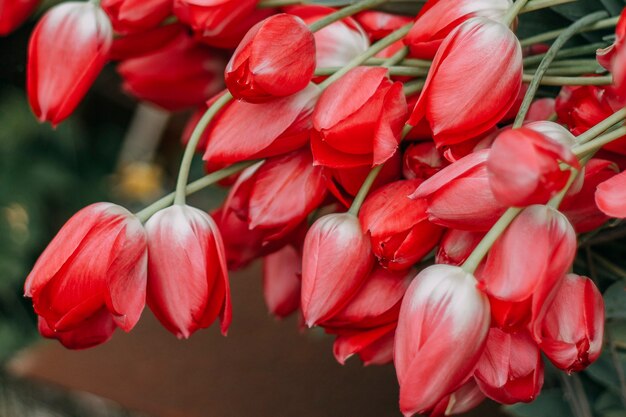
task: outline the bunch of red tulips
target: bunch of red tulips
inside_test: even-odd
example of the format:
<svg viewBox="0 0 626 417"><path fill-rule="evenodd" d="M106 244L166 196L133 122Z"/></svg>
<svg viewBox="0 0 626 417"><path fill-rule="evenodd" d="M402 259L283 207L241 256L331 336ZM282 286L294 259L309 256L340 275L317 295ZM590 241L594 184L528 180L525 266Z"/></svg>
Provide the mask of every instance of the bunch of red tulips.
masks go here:
<svg viewBox="0 0 626 417"><path fill-rule="evenodd" d="M520 40L515 32L522 24L517 15L576 0L429 0L410 15L385 12L394 0L347 1L346 7L336 9L292 0L95 0L63 2L47 11L32 34L28 55L28 98L37 118L55 125L70 116L105 65L115 60L126 93L170 111L199 108L183 140L186 147L175 192L134 214L114 203L93 203L71 218L41 256L26 281L25 294L32 299L42 336L57 339L69 348L87 348L107 341L117 327L130 332L147 304L168 331L185 338L219 319L225 335L238 301L231 301L227 271L264 259L264 294L270 310L281 318L300 310L306 327L320 326L335 338L334 353L339 363L356 354L366 364L394 363L400 387L400 408L403 414L451 415L469 410L488 397L504 404L533 401L542 390L545 358L567 373L580 371L597 359L603 346L604 304L594 280L572 272L580 235L602 231L610 218L626 218L626 131L626 20L600 12L587 15L565 28ZM581 32L608 28L615 35L594 60L581 58L567 42ZM218 181L231 187L223 206L211 214L186 204L185 196ZM22 0L3 7L0 27L4 34L23 21L39 2ZM189 184L189 169L195 152L202 153L208 175Z"/></svg>

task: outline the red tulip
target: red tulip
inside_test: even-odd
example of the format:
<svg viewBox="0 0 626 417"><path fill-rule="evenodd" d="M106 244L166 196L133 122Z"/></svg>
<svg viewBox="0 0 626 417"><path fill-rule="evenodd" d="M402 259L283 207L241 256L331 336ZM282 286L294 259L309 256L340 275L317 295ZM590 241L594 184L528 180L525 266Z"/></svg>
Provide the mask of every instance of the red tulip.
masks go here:
<svg viewBox="0 0 626 417"><path fill-rule="evenodd" d="M490 398L502 404L513 404L519 402L532 402L540 392L543 385L544 375L544 368L540 351L537 345L525 330L518 333L507 333L497 328L490 328L485 348L474 374L476 381L482 392Z"/></svg>
<svg viewBox="0 0 626 417"><path fill-rule="evenodd" d="M110 18L114 29L118 33L124 34L144 31L156 27L166 18L171 14L173 0L101 0L101 6Z"/></svg>
<svg viewBox="0 0 626 417"><path fill-rule="evenodd" d="M231 321L230 290L223 243L218 229L212 218L204 212L189 206L175 205L158 212L146 222L149 258L148 269L148 287L147 298L149 307L165 328L180 338L187 338L197 330L209 326L220 316L222 333L226 334Z"/></svg>
<svg viewBox="0 0 626 417"><path fill-rule="evenodd" d="M413 57L424 59L432 59L446 37L459 25L470 18L480 16L498 21L502 19L511 5L511 0L428 0L417 15L415 24L409 33L404 39L405 44L409 47Z"/></svg>
<svg viewBox="0 0 626 417"><path fill-rule="evenodd" d="M502 205L522 207L533 204L543 204L563 189L571 176L571 170L561 168L559 163L564 162L573 168L579 170L580 166L577 158L570 149L575 143L574 137L566 130L554 122L533 122L521 128L505 130L498 135L492 146L487 163L487 168L489 175L489 182L494 195Z"/></svg>
<svg viewBox="0 0 626 417"><path fill-rule="evenodd" d="M392 323L370 329L351 329L335 331L330 332L338 335L333 346L333 353L337 362L343 365L351 356L356 354L363 362L365 366L372 365L383 365L389 363L393 360L393 348L396 323Z"/></svg>
<svg viewBox="0 0 626 417"><path fill-rule="evenodd" d="M424 199L413 200L408 197L422 181L418 180L407 180L390 183L380 188L370 195L362 206L359 216L364 231L369 232L373 250L381 265L392 270L406 270L421 259L432 250L439 241L443 231L441 227L428 222L427 203Z"/></svg>
<svg viewBox="0 0 626 417"><path fill-rule="evenodd" d="M373 10L366 10L355 15L354 18L363 28L369 36L371 40L378 40L383 38L395 31L408 24L413 20L410 17Z"/></svg>
<svg viewBox="0 0 626 417"><path fill-rule="evenodd" d="M380 267L375 267L369 275L357 293L353 296L346 306L322 324L326 328L360 328L364 329L377 327L397 322L400 303L413 277L412 272L402 271L398 272L390 271Z"/></svg>
<svg viewBox="0 0 626 417"><path fill-rule="evenodd" d="M249 159L254 159L283 154L302 147L308 142L311 123L310 117L319 94L319 88L313 84L309 84L305 89L293 95L260 104L253 104L240 101L232 101L214 118L206 133L207 137L207 146L204 156L204 160L214 164L229 164Z"/></svg>
<svg viewBox="0 0 626 417"><path fill-rule="evenodd" d="M4 36L9 34L19 27L35 10L39 4L41 0L2 0L0 3L0 36Z"/></svg>
<svg viewBox="0 0 626 417"><path fill-rule="evenodd" d="M188 25L203 38L221 37L224 33L233 23L244 19L253 13L257 0L174 0L173 11L180 21Z"/></svg>
<svg viewBox="0 0 626 417"><path fill-rule="evenodd" d="M39 22L31 36L28 53L27 80L27 89L31 108L40 121L48 121L56 125L68 117L73 111L91 86L106 63L113 38L113 32L109 19L99 7L90 2L66 2L51 8Z"/></svg>
<svg viewBox="0 0 626 417"><path fill-rule="evenodd" d="M351 60L368 49L370 45L368 38L362 27L352 18L346 18L325 27L314 34L316 49L316 56L317 68L338 67L343 67ZM284 10L288 13L297 16L303 19L307 25L319 20L337 10L327 7L318 5L291 6Z"/></svg>
<svg viewBox="0 0 626 417"><path fill-rule="evenodd" d="M475 232L452 229L448 229L444 234L436 255L436 263L440 263L459 266L466 260L485 235L485 232Z"/></svg>
<svg viewBox="0 0 626 417"><path fill-rule="evenodd" d="M266 304L270 312L277 317L283 318L288 316L298 309L300 302L301 274L302 266L302 257L292 245L288 245L278 251L264 257L263 268L263 291Z"/></svg>
<svg viewBox="0 0 626 417"><path fill-rule="evenodd" d="M610 71L614 70L614 61L616 57L623 48L624 41L626 38L626 10L622 10L622 12L616 26L615 32L616 38L613 44L606 48L597 50L596 55L597 61L606 69Z"/></svg>
<svg viewBox="0 0 626 417"><path fill-rule="evenodd" d="M342 309L356 293L368 276L373 264L370 240L362 230L358 220L354 215L347 213L337 213L323 216L314 223L309 230L304 241L301 307L306 324L311 327L330 318Z"/></svg>
<svg viewBox="0 0 626 417"><path fill-rule="evenodd" d="M400 387L400 407L403 414L407 416L428 411L434 408L439 401L459 388L471 375L482 352L489 327L489 304L487 298L477 289L474 277L458 267L446 265L433 265L420 272L410 285L402 303L399 318L394 350L394 361Z"/></svg>
<svg viewBox="0 0 626 417"><path fill-rule="evenodd" d="M550 119L556 113L555 106L555 99L551 98L541 98L533 101L530 107L526 117L526 121L546 121Z"/></svg>
<svg viewBox="0 0 626 417"><path fill-rule="evenodd" d="M586 277L573 274L567 274L544 318L541 326L540 341L541 349L555 366L570 373L580 371L595 361L599 357L602 348L605 316L603 298L593 281Z"/></svg>
<svg viewBox="0 0 626 417"><path fill-rule="evenodd" d="M444 397L429 414L432 417L447 416L465 413L476 407L486 398L476 383L473 377L468 380L468 381L450 395Z"/></svg>
<svg viewBox="0 0 626 417"><path fill-rule="evenodd" d="M430 221L441 226L463 230L476 231L488 231L507 208L497 201L490 188L486 164L490 150L482 150L468 155L443 169L419 185L417 189L410 197L414 199L426 198L428 202L428 212Z"/></svg>
<svg viewBox="0 0 626 417"><path fill-rule="evenodd" d="M435 146L433 142L420 142L409 145L403 153L403 174L406 179L428 179L443 168L448 165L448 161L443 158L440 152Z"/></svg>
<svg viewBox="0 0 626 417"><path fill-rule="evenodd" d="M402 89L402 84L398 82L394 83L389 80L386 68L374 67L358 67L353 69L325 90L320 97L312 117L313 127L311 146L316 164L336 168L346 168L366 165L371 166L379 165L385 162L395 153L401 138L402 129L406 120L407 112L406 102Z"/></svg>
<svg viewBox="0 0 626 417"><path fill-rule="evenodd" d="M313 35L304 22L298 17L285 14L279 14L268 18L254 26L246 35L235 51L226 68L225 77L226 84L234 97L253 103L258 103L293 94L305 88L311 80L315 67L315 43Z"/></svg>
<svg viewBox="0 0 626 417"><path fill-rule="evenodd" d="M39 258L25 282L25 296L32 298L35 311L40 317L40 330L44 336L59 339L66 347L77 349L90 347L104 342L109 339L117 326L128 332L135 326L145 305L146 287L146 267L147 259L145 231L139 220L124 208L110 203L95 203L81 210L66 223Z"/></svg>
<svg viewBox="0 0 626 417"><path fill-rule="evenodd" d="M595 193L595 201L598 208L605 214L610 217L621 218L626 218L626 171L625 171L599 184Z"/></svg>
<svg viewBox="0 0 626 417"><path fill-rule="evenodd" d="M507 303L519 303L531 299L530 308L527 314L532 320L532 326L538 325L542 313L549 305L554 295L553 291L560 283L561 279L571 266L577 249L575 231L565 216L549 206L534 205L526 208L520 213L492 247L479 276L484 291L491 296ZM533 326L533 336L537 336Z"/></svg>
<svg viewBox="0 0 626 417"><path fill-rule="evenodd" d="M567 216L577 233L585 233L593 231L603 225L610 218L599 209L594 197L603 193L596 188L606 181L615 176L618 171L616 164L610 161L595 158L588 161L584 169L583 183L581 189L567 193L560 206L560 211ZM611 195L615 195L611 189Z"/></svg>
<svg viewBox="0 0 626 417"><path fill-rule="evenodd" d="M182 34L180 37L166 44L160 49L151 53L125 60L118 65L117 69L124 80L123 86L126 91L139 99L151 102L167 110L176 111L199 105L203 103L222 88L222 80L218 75L223 69L223 61L207 47L196 42L186 34Z"/></svg>
<svg viewBox="0 0 626 417"><path fill-rule="evenodd" d="M460 25L445 38L434 59L424 87L409 121L410 125L415 125L423 118L427 119L433 132L435 141L438 147L461 142L487 131L498 123L513 104L522 83L522 54L519 42L515 35L504 24L485 18L477 17L468 20ZM468 83L468 77L473 81Z"/></svg>

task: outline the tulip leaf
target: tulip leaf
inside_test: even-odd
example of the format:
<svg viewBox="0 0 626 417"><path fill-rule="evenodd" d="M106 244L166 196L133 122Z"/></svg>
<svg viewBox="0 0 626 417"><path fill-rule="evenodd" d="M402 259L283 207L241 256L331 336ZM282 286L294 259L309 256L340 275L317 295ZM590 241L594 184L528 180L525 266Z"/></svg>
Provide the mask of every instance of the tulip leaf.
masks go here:
<svg viewBox="0 0 626 417"><path fill-rule="evenodd" d="M608 349L604 349L602 355L591 365L585 370L585 374L597 383L603 386L616 395L620 395L620 381L614 362ZM626 372L626 357L623 355L619 355L617 360L620 364L624 372Z"/></svg>
<svg viewBox="0 0 626 417"><path fill-rule="evenodd" d="M528 404L520 403L504 407L504 411L508 414L519 417L545 417L566 416L571 415L571 410L565 399L562 391L557 388L551 388L543 391L534 402Z"/></svg>
<svg viewBox="0 0 626 417"><path fill-rule="evenodd" d="M609 391L605 391L597 397L594 403L594 410L597 414L601 415L606 416L610 413L620 412L624 414L624 405L621 400L619 395L613 392Z"/></svg>
<svg viewBox="0 0 626 417"><path fill-rule="evenodd" d="M609 319L613 319L626 320L626 288L624 282L618 281L610 286L604 293L603 296L605 304L606 318Z"/></svg>

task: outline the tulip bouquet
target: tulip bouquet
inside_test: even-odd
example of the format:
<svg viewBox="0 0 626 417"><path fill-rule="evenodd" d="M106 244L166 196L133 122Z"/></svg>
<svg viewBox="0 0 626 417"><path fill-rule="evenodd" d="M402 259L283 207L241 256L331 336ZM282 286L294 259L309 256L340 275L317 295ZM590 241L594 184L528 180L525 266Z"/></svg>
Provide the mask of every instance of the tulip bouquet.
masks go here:
<svg viewBox="0 0 626 417"><path fill-rule="evenodd" d="M63 2L46 11L33 32L28 51L27 91L35 117L56 126L70 116L105 65L113 60L127 94L172 112L197 107L182 138L185 148L174 192L134 213L114 203L93 203L71 218L45 250L26 279L25 294L32 299L41 334L76 350L107 342L117 327L131 332L147 304L166 329L183 339L219 320L225 335L238 301L231 301L228 272L262 258L265 300L272 313L282 318L299 310L305 327L319 326L335 338L333 353L340 364L355 354L367 365L394 364L400 388L399 408L403 414L451 415L466 412L487 397L505 405L535 401L549 375L559 375L575 416L591 416L590 403L601 414L626 402L626 385L618 337L605 337L605 317L619 320L626 274L615 259L596 253L593 246L626 236L619 221L626 213L626 126L626 14L622 0L359 0L95 0ZM224 203L212 214L186 204L186 196L217 182L230 189ZM27 17L39 1L1 2L0 29L5 34ZM196 153L202 154L207 175L189 183L190 166ZM604 345L609 356L600 358L613 379L596 371L577 375L600 357Z"/></svg>

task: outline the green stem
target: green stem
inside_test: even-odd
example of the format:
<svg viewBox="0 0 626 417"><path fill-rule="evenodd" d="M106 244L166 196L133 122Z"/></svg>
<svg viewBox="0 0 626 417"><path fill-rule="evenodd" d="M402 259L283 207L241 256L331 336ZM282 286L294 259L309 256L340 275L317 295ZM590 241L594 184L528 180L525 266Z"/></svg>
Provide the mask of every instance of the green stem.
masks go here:
<svg viewBox="0 0 626 417"><path fill-rule="evenodd" d="M626 117L626 108L622 108L588 130L575 138L578 145L581 145L595 138L616 124L623 121Z"/></svg>
<svg viewBox="0 0 626 417"><path fill-rule="evenodd" d="M98 7L100 7L101 1L102 0L89 0L89 2Z"/></svg>
<svg viewBox="0 0 626 417"><path fill-rule="evenodd" d="M606 47L606 43L599 42L593 44L574 47L562 49L557 53L557 58L572 57L589 54L593 53L595 55L596 50L602 48ZM547 53L543 53L526 57L523 59L524 67L539 64L543 58ZM597 62L594 58L592 62Z"/></svg>
<svg viewBox="0 0 626 417"><path fill-rule="evenodd" d="M381 65L383 67L389 68L395 65L400 62L407 56L409 52L409 48L405 46L404 46L394 54L383 62Z"/></svg>
<svg viewBox="0 0 626 417"><path fill-rule="evenodd" d="M613 81L612 76L608 75L609 76L591 77L577 77L555 76L545 76L539 81L539 85L554 86L573 86L596 85L611 85ZM523 82L530 82L534 79L534 75L528 74L523 74Z"/></svg>
<svg viewBox="0 0 626 417"><path fill-rule="evenodd" d="M534 44L543 43L549 41L558 37L565 29L558 29L533 36L520 41L521 46L529 46ZM596 23L585 28L580 32L585 32L615 27L619 19L619 16L616 16L596 22Z"/></svg>
<svg viewBox="0 0 626 417"><path fill-rule="evenodd" d="M572 168L570 175L566 184L563 189L558 192L548 203L547 205L556 209L558 209L564 198L572 185L582 170L577 170Z"/></svg>
<svg viewBox="0 0 626 417"><path fill-rule="evenodd" d="M581 145L576 146L572 148L574 154L579 157L583 156L588 153L596 150L626 135L626 127L622 127L615 130L604 135L600 136L593 140L587 142Z"/></svg>
<svg viewBox="0 0 626 417"><path fill-rule="evenodd" d="M513 124L513 128L517 128L521 127L542 79L551 63L556 57L559 50L564 46L566 42L583 28L593 24L608 15L605 11L590 14L576 21L566 29L560 33L543 58L528 88L518 114Z"/></svg>
<svg viewBox="0 0 626 417"><path fill-rule="evenodd" d="M592 65L566 66L549 68L545 74L548 76L555 76L559 77L562 76L566 77L575 76L584 76L592 74L596 74L599 70L606 71L598 64L590 64Z"/></svg>
<svg viewBox="0 0 626 417"><path fill-rule="evenodd" d="M407 97L412 95L422 90L425 84L425 80L415 80L417 81L412 81L404 84L403 91L405 95Z"/></svg>
<svg viewBox="0 0 626 417"><path fill-rule="evenodd" d="M360 65L384 49L388 46L401 39L408 33L413 25L413 23L410 23L391 33L391 34L375 43L367 50L350 61L341 69L318 85L322 91L323 90L340 78L352 69Z"/></svg>
<svg viewBox="0 0 626 417"><path fill-rule="evenodd" d="M335 12L328 15L321 19L310 24L309 27L312 32L316 32L333 23L340 20L353 15L361 11L369 9L385 3L391 0L363 0L350 6L345 7Z"/></svg>
<svg viewBox="0 0 626 417"><path fill-rule="evenodd" d="M227 104L233 97L229 92L225 92L222 96L215 101L206 111L197 124L193 131L189 141L186 146L181 163L177 181L174 204L185 204L185 188L187 184L191 165L196 148L207 126L223 106Z"/></svg>
<svg viewBox="0 0 626 417"><path fill-rule="evenodd" d="M190 195L203 189L219 181L245 169L259 162L260 161L246 161L234 164L228 167L205 176L195 181L188 184L184 189L185 195ZM135 214L142 222L146 221L155 213L171 205L174 201L175 197L175 193L170 193Z"/></svg>
<svg viewBox="0 0 626 417"><path fill-rule="evenodd" d="M505 212L479 243L466 260L461 267L467 272L473 274L481 262L495 242L517 216L522 210L522 208L512 207Z"/></svg>
<svg viewBox="0 0 626 417"><path fill-rule="evenodd" d="M375 180L385 164L381 164L373 168L368 175L362 185L354 199L352 204L348 211L351 215L357 216L361 207Z"/></svg>
<svg viewBox="0 0 626 417"><path fill-rule="evenodd" d="M503 18L503 22L506 26L510 26L524 7L525 7L528 0L516 0L514 4L510 7L506 14Z"/></svg>

